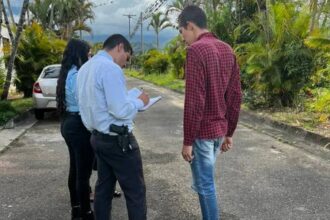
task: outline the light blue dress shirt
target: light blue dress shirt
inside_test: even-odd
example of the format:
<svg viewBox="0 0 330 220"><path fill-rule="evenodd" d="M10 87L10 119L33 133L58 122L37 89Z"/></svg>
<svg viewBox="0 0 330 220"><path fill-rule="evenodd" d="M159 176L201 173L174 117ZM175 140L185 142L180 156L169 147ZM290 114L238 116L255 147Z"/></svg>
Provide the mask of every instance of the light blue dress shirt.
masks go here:
<svg viewBox="0 0 330 220"><path fill-rule="evenodd" d="M73 65L71 69L69 70L67 75L65 89L66 107L66 111L71 112L79 112L78 103L76 97L76 85L77 75L78 71L76 66Z"/></svg>
<svg viewBox="0 0 330 220"><path fill-rule="evenodd" d="M77 79L78 103L82 120L87 129L91 131L96 130L103 133L108 134L110 124L120 125L127 125L131 132L133 128L133 121L139 109L143 108L144 104L141 99L129 97L127 91L125 78L121 67L116 64L111 56L105 51L101 50L80 68Z"/></svg>

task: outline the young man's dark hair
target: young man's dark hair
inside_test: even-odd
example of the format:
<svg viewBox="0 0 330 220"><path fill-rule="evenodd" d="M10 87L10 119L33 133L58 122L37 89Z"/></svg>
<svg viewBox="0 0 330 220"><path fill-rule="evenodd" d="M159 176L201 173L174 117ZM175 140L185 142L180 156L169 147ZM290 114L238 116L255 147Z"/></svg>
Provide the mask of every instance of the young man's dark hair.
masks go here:
<svg viewBox="0 0 330 220"><path fill-rule="evenodd" d="M188 24L188 22L192 22L193 23L197 26L202 29L206 29L207 27L207 20L206 15L202 9L194 5L190 5L190 6L185 7L181 13L178 18L179 27L183 27L186 28Z"/></svg>
<svg viewBox="0 0 330 220"><path fill-rule="evenodd" d="M112 35L106 39L103 45L103 49L108 50L110 50L114 48L118 45L122 43L124 46L125 53L126 52L130 52L130 54L133 54L133 50L130 43L129 42L123 35L119 34L115 34L113 35Z"/></svg>

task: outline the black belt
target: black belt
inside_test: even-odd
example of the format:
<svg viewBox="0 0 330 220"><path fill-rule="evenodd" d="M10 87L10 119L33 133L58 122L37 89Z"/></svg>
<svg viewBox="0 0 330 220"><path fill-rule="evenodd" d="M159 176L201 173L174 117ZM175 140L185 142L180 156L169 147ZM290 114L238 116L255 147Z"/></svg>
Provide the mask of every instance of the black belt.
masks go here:
<svg viewBox="0 0 330 220"><path fill-rule="evenodd" d="M67 115L74 116L80 116L79 112L66 112L65 114Z"/></svg>
<svg viewBox="0 0 330 220"><path fill-rule="evenodd" d="M108 133L110 134L105 134L96 130L93 130L92 133L93 134L97 136L102 136L107 137L111 136L109 137L116 137L119 135L113 132ZM133 135L133 133L131 132L128 133L129 135Z"/></svg>
<svg viewBox="0 0 330 220"><path fill-rule="evenodd" d="M93 134L94 136L102 139L108 141L118 141L118 135L114 136L115 135L105 134L100 132L96 130L93 130L92 132L92 136Z"/></svg>

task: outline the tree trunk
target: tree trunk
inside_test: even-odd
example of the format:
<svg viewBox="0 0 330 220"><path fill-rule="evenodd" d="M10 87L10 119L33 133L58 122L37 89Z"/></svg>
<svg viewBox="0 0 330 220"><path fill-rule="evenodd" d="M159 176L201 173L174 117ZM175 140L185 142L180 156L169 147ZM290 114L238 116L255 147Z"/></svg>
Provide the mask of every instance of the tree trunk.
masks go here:
<svg viewBox="0 0 330 220"><path fill-rule="evenodd" d="M316 20L317 12L317 6L318 0L311 0L310 2L310 6L312 14L310 29L310 33L311 32L314 30L315 24L315 23L319 21Z"/></svg>
<svg viewBox="0 0 330 220"><path fill-rule="evenodd" d="M0 3L0 47L2 44L2 22L3 24L2 15L2 9L3 5L1 0Z"/></svg>
<svg viewBox="0 0 330 220"><path fill-rule="evenodd" d="M9 10L11 20L13 24L14 27L16 25L13 14L10 2L10 0L7 0L8 12Z"/></svg>
<svg viewBox="0 0 330 220"><path fill-rule="evenodd" d="M11 30L10 24L8 18L7 13L4 6L3 0L0 0L3 7L2 6L2 11L6 25L7 29L8 29L8 33L10 37L11 42L13 42L14 39L13 34Z"/></svg>
<svg viewBox="0 0 330 220"><path fill-rule="evenodd" d="M52 2L51 7L51 11L49 25L49 29L51 29L51 31L53 27L54 13L54 5Z"/></svg>
<svg viewBox="0 0 330 220"><path fill-rule="evenodd" d="M217 4L216 0L214 0L212 1L212 5L213 13L215 13L216 12Z"/></svg>
<svg viewBox="0 0 330 220"><path fill-rule="evenodd" d="M327 22L328 16L327 14L326 14L323 20L322 24L322 28L325 28Z"/></svg>
<svg viewBox="0 0 330 220"><path fill-rule="evenodd" d="M157 42L157 49L159 49L159 32L156 32Z"/></svg>
<svg viewBox="0 0 330 220"><path fill-rule="evenodd" d="M27 25L30 26L30 21L29 8L26 13L27 19Z"/></svg>
<svg viewBox="0 0 330 220"><path fill-rule="evenodd" d="M3 92L1 96L1 100L6 100L8 97L9 89L12 77L12 72L14 67L14 63L17 51L20 38L21 34L23 30L23 26L25 19L25 14L28 9L29 4L29 0L24 0L21 12L19 21L15 38L13 42L12 43L12 48L9 62L8 63L8 69L5 83L3 88Z"/></svg>
<svg viewBox="0 0 330 220"><path fill-rule="evenodd" d="M316 17L317 17L317 22L319 23L321 19L320 19L323 12L325 6L326 0L324 0L318 11L318 13Z"/></svg>
<svg viewBox="0 0 330 220"><path fill-rule="evenodd" d="M3 47L2 32L2 22L3 24L2 15L2 9L3 5L1 0L0 3L0 47L2 48L2 52L0 52L0 69L2 69L4 67L3 63L3 59L2 59L4 54L3 53ZM1 70L0 75L1 74L3 74ZM1 84L0 86L2 86Z"/></svg>

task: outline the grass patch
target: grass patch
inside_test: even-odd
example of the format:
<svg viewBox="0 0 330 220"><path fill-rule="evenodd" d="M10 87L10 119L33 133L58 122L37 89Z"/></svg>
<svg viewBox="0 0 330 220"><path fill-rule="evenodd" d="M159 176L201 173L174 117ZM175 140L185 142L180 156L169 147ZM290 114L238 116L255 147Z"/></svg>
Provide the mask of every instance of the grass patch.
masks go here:
<svg viewBox="0 0 330 220"><path fill-rule="evenodd" d="M3 125L9 120L19 114L31 108L32 108L33 104L32 102L32 98L27 98L23 99L19 99L4 101L0 101L0 123L1 127Z"/></svg>
<svg viewBox="0 0 330 220"><path fill-rule="evenodd" d="M252 110L248 109L244 104L242 109L248 110L257 114L271 119L275 121L281 122L292 126L299 127L312 132L320 134L327 137L330 137L330 115L322 113L317 112L305 111L301 111L290 108L274 109L262 109Z"/></svg>
<svg viewBox="0 0 330 220"><path fill-rule="evenodd" d="M178 92L183 93L184 91L184 81L175 78L172 73L169 72L169 73L160 74L154 73L146 75L135 70L127 70L125 71L126 75L136 78L149 82L153 83L153 84L171 89Z"/></svg>

